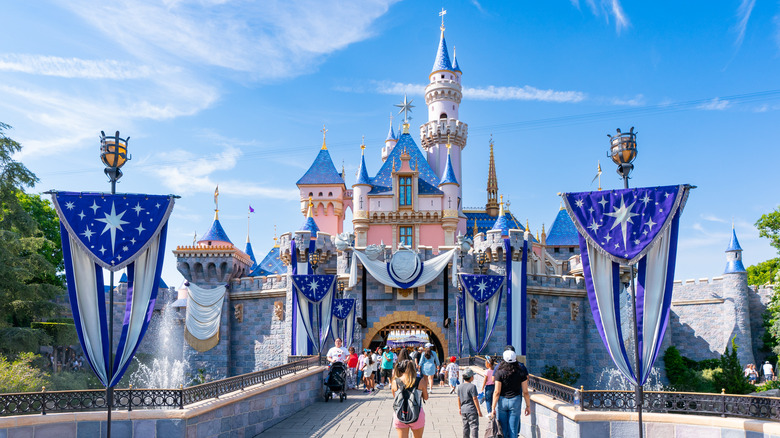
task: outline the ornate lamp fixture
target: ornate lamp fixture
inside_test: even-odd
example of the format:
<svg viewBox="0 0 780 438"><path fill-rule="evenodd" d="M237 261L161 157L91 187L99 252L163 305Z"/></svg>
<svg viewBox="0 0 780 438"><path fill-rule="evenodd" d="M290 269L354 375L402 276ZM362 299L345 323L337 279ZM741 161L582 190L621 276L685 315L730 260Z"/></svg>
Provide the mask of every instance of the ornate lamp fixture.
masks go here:
<svg viewBox="0 0 780 438"><path fill-rule="evenodd" d="M338 290L337 298L341 299L343 296L345 288L344 282L343 281L339 281L337 285L337 292Z"/></svg>
<svg viewBox="0 0 780 438"><path fill-rule="evenodd" d="M476 258L477 263L479 266L479 270L480 274L484 274L484 266L487 262L487 255L481 250L478 251Z"/></svg>
<svg viewBox="0 0 780 438"><path fill-rule="evenodd" d="M616 136L608 135L610 142L610 148L608 155L618 167L617 172L624 180L625 187L628 188L628 177L634 166L632 163L635 159L637 155L636 134L632 126L629 132L623 134L618 127Z"/></svg>
<svg viewBox="0 0 780 438"><path fill-rule="evenodd" d="M104 171L113 184L123 175L120 169L127 161L131 159L131 155L127 153L127 145L129 138L124 139L120 138L120 134L117 130L115 136L107 136L101 130L101 144L100 149L102 161L106 167Z"/></svg>
<svg viewBox="0 0 780 438"><path fill-rule="evenodd" d="M310 262L312 268L313 274L316 274L316 270L318 266L318 264L322 261L320 252L318 251L309 254L309 264Z"/></svg>

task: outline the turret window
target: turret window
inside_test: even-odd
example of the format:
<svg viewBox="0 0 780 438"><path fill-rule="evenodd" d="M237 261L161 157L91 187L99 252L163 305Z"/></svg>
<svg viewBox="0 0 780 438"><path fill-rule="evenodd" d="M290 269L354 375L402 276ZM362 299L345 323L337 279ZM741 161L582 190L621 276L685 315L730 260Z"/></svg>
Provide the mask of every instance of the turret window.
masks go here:
<svg viewBox="0 0 780 438"><path fill-rule="evenodd" d="M440 118L441 119L446 119L448 118L446 113L441 113Z"/></svg>
<svg viewBox="0 0 780 438"><path fill-rule="evenodd" d="M412 177L399 177L399 205L404 206L412 206Z"/></svg>
<svg viewBox="0 0 780 438"><path fill-rule="evenodd" d="M400 226L399 229L399 243L411 248L413 245L413 227L409 226Z"/></svg>
<svg viewBox="0 0 780 438"><path fill-rule="evenodd" d="M318 196L321 197L323 196L323 192L319 192Z"/></svg>

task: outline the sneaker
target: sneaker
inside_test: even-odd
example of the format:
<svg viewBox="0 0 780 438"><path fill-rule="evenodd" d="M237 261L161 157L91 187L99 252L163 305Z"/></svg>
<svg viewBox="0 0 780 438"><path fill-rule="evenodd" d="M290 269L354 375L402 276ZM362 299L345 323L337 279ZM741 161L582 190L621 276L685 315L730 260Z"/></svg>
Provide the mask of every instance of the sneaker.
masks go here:
<svg viewBox="0 0 780 438"><path fill-rule="evenodd" d="M455 388L452 388L450 392L450 394L453 394L455 390Z"/></svg>
<svg viewBox="0 0 780 438"><path fill-rule="evenodd" d="M367 389L363 390L363 393L367 393L371 392Z"/></svg>

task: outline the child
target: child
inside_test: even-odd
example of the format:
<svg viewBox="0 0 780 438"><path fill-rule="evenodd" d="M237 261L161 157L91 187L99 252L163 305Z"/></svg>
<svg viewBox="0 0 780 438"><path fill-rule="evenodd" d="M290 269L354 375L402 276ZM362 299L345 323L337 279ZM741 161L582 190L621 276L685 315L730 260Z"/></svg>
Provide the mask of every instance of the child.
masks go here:
<svg viewBox="0 0 780 438"><path fill-rule="evenodd" d="M482 416L480 405L478 399L478 395L476 387L472 382L474 374L473 370L467 368L462 375L464 382L457 387L458 410L462 418L463 428L463 438L478 438L479 421L478 418Z"/></svg>
<svg viewBox="0 0 780 438"><path fill-rule="evenodd" d="M455 360L457 360L455 356L451 356L450 359L450 363L447 367L447 371L449 382L451 389L450 394L454 393L458 384L459 372L459 367Z"/></svg>
<svg viewBox="0 0 780 438"><path fill-rule="evenodd" d="M447 365L443 363L442 362L439 372L440 387L445 387L446 385L446 369Z"/></svg>

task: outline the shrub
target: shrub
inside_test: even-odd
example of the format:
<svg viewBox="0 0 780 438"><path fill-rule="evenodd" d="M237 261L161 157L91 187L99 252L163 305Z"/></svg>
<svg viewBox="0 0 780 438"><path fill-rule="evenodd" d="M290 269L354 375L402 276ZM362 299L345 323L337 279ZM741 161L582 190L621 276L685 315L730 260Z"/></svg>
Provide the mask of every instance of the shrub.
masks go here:
<svg viewBox="0 0 780 438"><path fill-rule="evenodd" d="M780 380L773 380L775 381L770 380L762 384L755 386L754 392L761 392L774 389L780 389Z"/></svg>
<svg viewBox="0 0 780 438"><path fill-rule="evenodd" d="M541 377L569 386L573 386L579 378L580 374L576 372L573 368L565 367L558 369L558 367L553 365L553 366L548 365L544 367Z"/></svg>
<svg viewBox="0 0 780 438"><path fill-rule="evenodd" d="M5 393L30 392L39 391L46 385L48 375L31 364L37 356L28 352L20 354L12 363L5 357L0 354L0 392Z"/></svg>
<svg viewBox="0 0 780 438"><path fill-rule="evenodd" d="M750 383L745 375L742 367L737 356L738 347L734 337L731 342L732 346L731 350L727 347L725 352L720 359L720 365L721 371L713 373L713 382L716 389L723 388L729 394L748 394L755 391L755 386Z"/></svg>

